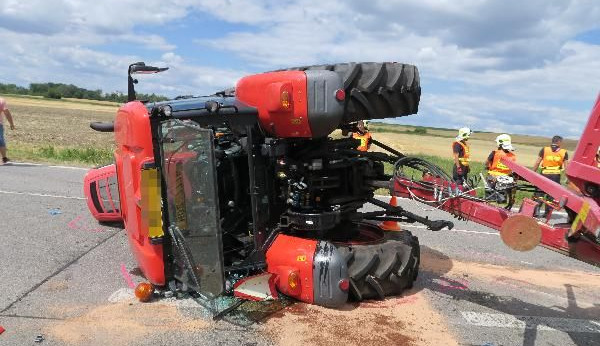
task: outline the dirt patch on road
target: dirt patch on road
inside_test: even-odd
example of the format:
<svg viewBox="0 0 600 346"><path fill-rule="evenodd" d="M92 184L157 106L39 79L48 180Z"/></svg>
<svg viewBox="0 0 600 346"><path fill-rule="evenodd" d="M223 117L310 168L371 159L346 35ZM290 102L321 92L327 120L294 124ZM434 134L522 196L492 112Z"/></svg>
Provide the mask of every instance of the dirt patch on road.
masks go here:
<svg viewBox="0 0 600 346"><path fill-rule="evenodd" d="M424 251L421 257L421 268L422 270L444 275L458 277L466 277L471 276L484 279L493 280L499 280L508 279L514 282L520 282L525 285L534 285L551 288L563 288L567 285L576 285L582 287L600 287L600 275L586 272L570 271L560 271L544 270L524 269L471 262L465 262L454 260L450 261L446 258L442 257L435 253Z"/></svg>
<svg viewBox="0 0 600 346"><path fill-rule="evenodd" d="M146 304L122 302L113 304L104 305L93 309L84 315L68 319L50 327L49 334L55 338L69 344L108 345L125 345L153 333L179 330L184 331L205 329L212 325L205 319L193 319L182 316L175 306L163 304Z"/></svg>
<svg viewBox="0 0 600 346"><path fill-rule="evenodd" d="M268 320L266 326L269 333L279 345L297 345L301 344L314 345L372 345L376 344L387 345L457 345L440 315L430 307L427 301L421 294L408 291L404 297L388 298L383 301L372 301L359 304L349 304L341 309L332 309L299 303L285 309L275 317Z"/></svg>

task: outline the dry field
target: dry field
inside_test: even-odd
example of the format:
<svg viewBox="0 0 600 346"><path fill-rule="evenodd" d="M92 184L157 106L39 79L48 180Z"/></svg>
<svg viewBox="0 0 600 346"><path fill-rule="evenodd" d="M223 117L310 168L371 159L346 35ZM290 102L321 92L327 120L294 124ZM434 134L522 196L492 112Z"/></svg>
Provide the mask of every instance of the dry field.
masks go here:
<svg viewBox="0 0 600 346"><path fill-rule="evenodd" d="M52 100L35 97L16 97L6 96L5 98L14 116L17 129L15 131L5 130L10 152L14 159L47 161L43 154L36 153L42 148L52 147L58 150L67 148L96 149L104 152L112 150L113 136L109 133L99 133L88 128L91 121L109 121L113 119L118 107L117 103L101 101L68 99L60 100ZM371 125L374 138L408 154L424 154L446 158L451 158L451 145L455 132L442 129L427 129L427 134L410 134L401 132L414 130L415 127L375 123ZM514 135L513 141L517 149L518 161L528 166L533 165L541 146L549 142L548 138L532 136ZM488 133L475 133L470 140L473 161L484 162L490 152L495 149L494 137L498 134ZM565 140L565 147L572 151L576 144L575 140ZM69 161L69 157L63 160Z"/></svg>
<svg viewBox="0 0 600 346"><path fill-rule="evenodd" d="M50 145L60 147L69 147L73 146L101 148L110 148L114 137L109 133L100 133L93 131L88 124L93 121L109 121L113 119L117 109L117 104L103 103L95 103L100 101L68 101L10 97L4 97L14 117L16 130L12 131L6 129L6 138L10 147L27 146L43 146Z"/></svg>
<svg viewBox="0 0 600 346"><path fill-rule="evenodd" d="M437 156L445 158L452 158L452 151L451 146L454 138L438 137L425 134L421 135L394 133L374 133L372 138L387 144L400 151L409 154L424 154L432 156ZM474 161L485 162L491 151L496 149L495 141L491 140L479 139L479 134L475 134L469 141L471 149L471 156ZM529 145L514 144L516 151L518 162L527 166L533 166L541 147Z"/></svg>
<svg viewBox="0 0 600 346"><path fill-rule="evenodd" d="M533 136L518 134L511 134L512 139L514 144L521 148L522 145L529 146L539 147L548 145L550 138L539 136ZM379 123L371 123L370 127L373 132L397 133L413 131L417 127L413 126ZM424 136L433 137L445 137L451 140L456 136L456 130L425 128L427 132ZM485 141L493 144L496 137L500 133L482 132L475 132L472 137L474 139ZM570 151L574 150L577 144L577 140L569 139L565 139L563 143L563 147Z"/></svg>
<svg viewBox="0 0 600 346"><path fill-rule="evenodd" d="M5 129L5 135L9 152L9 157L16 161L36 161L58 163L64 163L88 166L105 163L110 157L114 142L112 134L95 132L88 126L91 121L109 121L113 119L118 107L116 103L88 100L76 100L72 99L58 100L51 100L33 97L19 97L3 96L6 100L15 122L16 130Z"/></svg>

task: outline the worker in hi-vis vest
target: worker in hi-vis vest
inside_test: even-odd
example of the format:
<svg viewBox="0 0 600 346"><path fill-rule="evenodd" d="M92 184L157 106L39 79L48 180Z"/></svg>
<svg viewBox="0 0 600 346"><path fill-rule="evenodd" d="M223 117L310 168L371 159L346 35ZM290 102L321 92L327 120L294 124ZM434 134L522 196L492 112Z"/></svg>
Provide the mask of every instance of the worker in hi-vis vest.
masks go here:
<svg viewBox="0 0 600 346"><path fill-rule="evenodd" d="M371 135L363 121L358 121L357 124L357 131L353 133L353 137L354 139L358 139L360 140L360 144L357 148L357 150L362 151L366 151L370 148L371 142Z"/></svg>
<svg viewBox="0 0 600 346"><path fill-rule="evenodd" d="M498 182L498 178L502 176L508 177L513 175L511 169L501 161L504 158L514 162L516 161L516 156L514 153L514 149L511 138L508 134L500 134L496 139L497 149L491 152L488 157L486 163L486 168L488 169L487 182L492 191L496 190ZM496 193L493 195L500 199L495 200L501 204L508 198L507 210L511 208L515 201L516 189L513 188L502 193Z"/></svg>
<svg viewBox="0 0 600 346"><path fill-rule="evenodd" d="M453 170L453 179L456 183L460 185L464 185L467 179L467 176L470 171L470 148L468 144L468 140L472 132L470 128L465 127L458 129L458 134L452 144L452 149L454 161Z"/></svg>
<svg viewBox="0 0 600 346"><path fill-rule="evenodd" d="M557 135L552 138L551 145L545 147L540 150L538 157L532 169L537 172L541 163L541 174L547 178L559 184L561 179L561 173L566 167L568 159L568 154L566 150L561 147L563 138ZM543 202L539 200L534 212L534 217L540 217L540 209ZM548 198L550 197L543 192L539 190L534 193L534 197L540 198ZM550 207L546 204L544 215L545 218L550 211Z"/></svg>

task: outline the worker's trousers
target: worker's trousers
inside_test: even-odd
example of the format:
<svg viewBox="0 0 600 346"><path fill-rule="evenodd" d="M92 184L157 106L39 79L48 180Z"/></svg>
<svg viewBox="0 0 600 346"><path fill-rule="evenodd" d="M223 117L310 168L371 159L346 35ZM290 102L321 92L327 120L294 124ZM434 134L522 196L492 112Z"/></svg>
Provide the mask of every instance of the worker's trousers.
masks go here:
<svg viewBox="0 0 600 346"><path fill-rule="evenodd" d="M545 177L555 182L560 184L561 175L559 174L541 174ZM542 191L538 189L534 194L534 197L543 198L547 199L548 201L553 200L551 197ZM537 217L541 217L540 213L542 204L545 204L541 201L538 201L534 211L534 216ZM545 205L544 214L543 216L546 217L550 211L550 207L547 205Z"/></svg>

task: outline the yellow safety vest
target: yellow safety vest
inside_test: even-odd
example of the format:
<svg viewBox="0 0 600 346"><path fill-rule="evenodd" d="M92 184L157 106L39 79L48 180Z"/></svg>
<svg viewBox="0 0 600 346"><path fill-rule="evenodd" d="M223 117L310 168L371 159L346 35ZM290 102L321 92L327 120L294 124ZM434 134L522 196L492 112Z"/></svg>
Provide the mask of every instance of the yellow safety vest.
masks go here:
<svg viewBox="0 0 600 346"><path fill-rule="evenodd" d="M469 166L470 158L470 147L461 141L455 141L453 144L454 147L454 143L458 143L463 149L463 156L458 158L459 162L462 166Z"/></svg>
<svg viewBox="0 0 600 346"><path fill-rule="evenodd" d="M566 149L560 149L555 152L549 147L545 147L543 152L542 169L542 174L560 174L566 152Z"/></svg>
<svg viewBox="0 0 600 346"><path fill-rule="evenodd" d="M491 166L489 167L488 174L495 176L508 175L511 173L511 169L501 162L501 158L505 157L514 162L516 161L516 156L514 153L510 152L507 153L499 149L494 152L494 157Z"/></svg>
<svg viewBox="0 0 600 346"><path fill-rule="evenodd" d="M357 132L356 132L354 133L353 134L353 138L356 139L360 139L360 144L357 148L357 150L362 151L368 151L370 144L371 134L368 132L363 133L365 134L361 134Z"/></svg>

